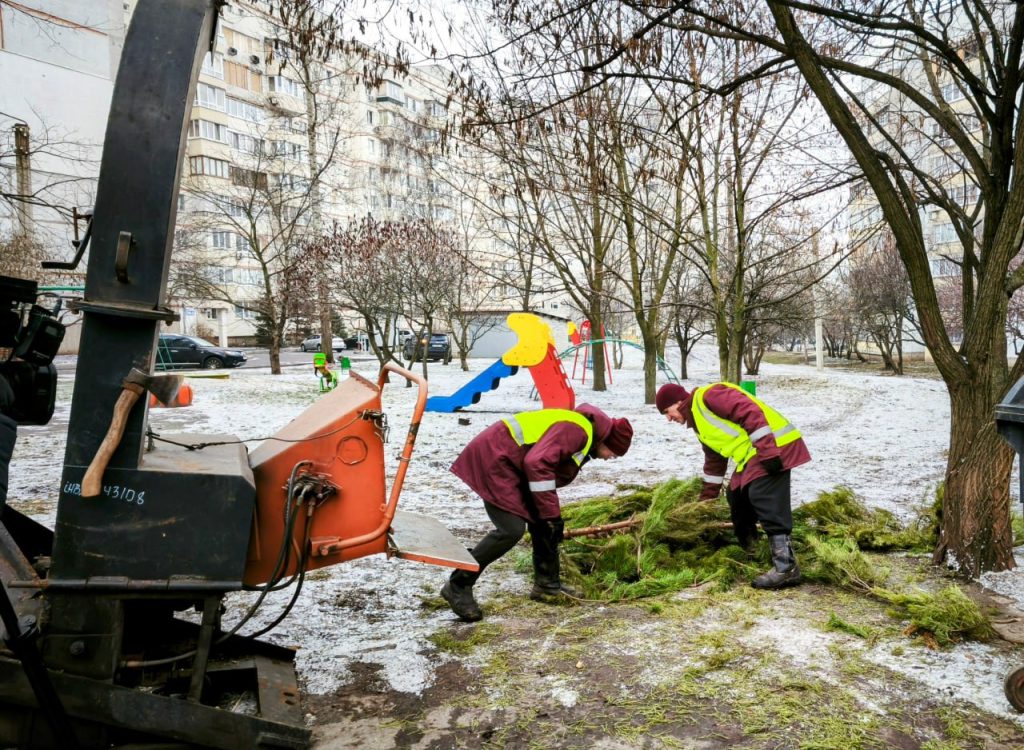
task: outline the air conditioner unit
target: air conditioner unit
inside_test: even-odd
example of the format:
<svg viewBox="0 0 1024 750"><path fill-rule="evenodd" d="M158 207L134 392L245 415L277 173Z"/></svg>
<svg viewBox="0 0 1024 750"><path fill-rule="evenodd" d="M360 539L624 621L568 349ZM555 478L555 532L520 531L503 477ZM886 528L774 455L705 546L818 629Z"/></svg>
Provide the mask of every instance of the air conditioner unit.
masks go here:
<svg viewBox="0 0 1024 750"><path fill-rule="evenodd" d="M225 53L229 56L233 56L237 55L238 51L237 49L233 47L229 47Z"/></svg>
<svg viewBox="0 0 1024 750"><path fill-rule="evenodd" d="M279 101L277 97L272 95L268 97L268 103L272 106L277 106L279 105Z"/></svg>

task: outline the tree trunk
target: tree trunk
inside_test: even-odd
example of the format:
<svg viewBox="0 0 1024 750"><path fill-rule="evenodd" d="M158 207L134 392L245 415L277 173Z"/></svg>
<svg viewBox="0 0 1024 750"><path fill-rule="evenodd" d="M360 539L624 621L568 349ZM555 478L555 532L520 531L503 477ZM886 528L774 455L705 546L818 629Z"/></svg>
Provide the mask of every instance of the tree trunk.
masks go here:
<svg viewBox="0 0 1024 750"><path fill-rule="evenodd" d="M984 571L1010 569L1016 567L1012 552L1009 482L1014 453L1007 443L997 434L987 389L977 382L951 393L952 427L943 504L942 531L934 559L937 564L947 558L961 572L974 578Z"/></svg>
<svg viewBox="0 0 1024 750"><path fill-rule="evenodd" d="M280 356L281 350L281 336L274 325L271 331L269 347L270 368L273 375L281 375L281 360Z"/></svg>
<svg viewBox="0 0 1024 750"><path fill-rule="evenodd" d="M320 273L317 279L317 300L319 315L319 327L321 335L321 350L324 354L328 363L334 363L333 346L333 336L328 284L325 273Z"/></svg>
<svg viewBox="0 0 1024 750"><path fill-rule="evenodd" d="M657 387L658 361L658 344L657 337L644 330L642 339L644 350L644 404L654 404Z"/></svg>
<svg viewBox="0 0 1024 750"><path fill-rule="evenodd" d="M676 328L674 337L680 352L680 369L679 378L682 380L688 380L688 358L691 347L688 336L683 333L681 329Z"/></svg>
<svg viewBox="0 0 1024 750"><path fill-rule="evenodd" d="M593 365L592 391L607 391L607 386L605 373L606 363L603 343L590 345L590 360ZM601 319L599 313L592 313L589 318L591 325L591 340L603 339Z"/></svg>

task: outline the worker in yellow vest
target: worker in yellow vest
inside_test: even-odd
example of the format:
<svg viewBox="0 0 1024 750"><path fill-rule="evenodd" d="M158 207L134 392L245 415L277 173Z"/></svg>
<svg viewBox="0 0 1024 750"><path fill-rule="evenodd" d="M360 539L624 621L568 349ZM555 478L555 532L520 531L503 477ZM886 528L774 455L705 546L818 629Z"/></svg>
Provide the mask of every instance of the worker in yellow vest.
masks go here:
<svg viewBox="0 0 1024 750"><path fill-rule="evenodd" d="M596 407L582 403L573 410L547 409L516 414L493 424L470 441L450 469L483 499L485 510L495 527L470 551L480 566L479 572L454 571L440 593L460 619L471 622L482 619L482 612L473 595L472 587L485 568L510 550L529 528L532 540L534 583L530 598L547 603L578 595L561 583L558 549L564 530L557 490L573 481L584 464L592 458L609 459L624 455L630 447L633 431L628 419L613 419Z"/></svg>
<svg viewBox="0 0 1024 750"><path fill-rule="evenodd" d="M671 421L694 429L703 446L705 457L701 499L711 501L719 496L730 460L734 461L734 470L726 493L736 536L742 546L752 553L758 537L757 522L768 536L774 567L755 578L751 585L760 589L776 589L801 583L801 575L791 544L792 520L790 485L790 470L811 460L810 455L798 429L782 415L759 399L731 383L720 382L687 391L683 386L671 383L661 387L656 396L656 407Z"/></svg>

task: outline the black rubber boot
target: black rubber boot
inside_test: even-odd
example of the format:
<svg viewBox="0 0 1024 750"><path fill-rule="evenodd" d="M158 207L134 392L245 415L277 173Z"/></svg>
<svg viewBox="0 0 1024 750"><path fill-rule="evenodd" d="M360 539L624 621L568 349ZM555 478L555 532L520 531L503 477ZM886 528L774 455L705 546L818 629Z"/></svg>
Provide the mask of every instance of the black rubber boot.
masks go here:
<svg viewBox="0 0 1024 750"><path fill-rule="evenodd" d="M534 584L529 595L532 600L550 604L565 603L572 600L580 600L583 594L562 584L560 578L560 563L558 552L557 543L550 542L546 544L534 545Z"/></svg>
<svg viewBox="0 0 1024 750"><path fill-rule="evenodd" d="M472 587L475 579L472 575L464 575L464 571L456 570L451 576L449 580L442 588L440 593L455 614L462 620L468 622L475 622L481 620L483 616L482 612L473 595Z"/></svg>
<svg viewBox="0 0 1024 750"><path fill-rule="evenodd" d="M755 589L778 589L799 584L802 580L800 571L792 549L790 535L769 535L769 542L772 556L773 568L755 578L751 584Z"/></svg>
<svg viewBox="0 0 1024 750"><path fill-rule="evenodd" d="M551 587L547 586L543 587L535 583L529 595L529 599L548 604L566 603L572 601L582 600L582 593L561 583L555 587Z"/></svg>

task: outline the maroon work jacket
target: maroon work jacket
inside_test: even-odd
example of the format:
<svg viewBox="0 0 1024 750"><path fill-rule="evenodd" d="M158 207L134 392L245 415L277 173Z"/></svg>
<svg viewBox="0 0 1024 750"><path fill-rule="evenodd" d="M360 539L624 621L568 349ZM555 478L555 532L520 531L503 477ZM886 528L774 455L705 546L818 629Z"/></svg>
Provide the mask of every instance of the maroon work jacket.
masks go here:
<svg viewBox="0 0 1024 750"><path fill-rule="evenodd" d="M724 419L739 425L749 434L767 425L767 421L760 407L743 392L728 386L717 384L710 387L704 394L704 404L711 412ZM802 438L779 448L776 444L774 434L769 434L754 443L757 454L748 461L742 472L734 472L730 481L730 488L737 490L768 474L760 461L775 456L781 457L784 469L788 470L811 461L810 454ZM702 497L714 497L718 495L728 466L728 459L702 443L705 456L704 467L704 486ZM692 392L683 400L680 411L686 420L686 425L699 434L692 413Z"/></svg>
<svg viewBox="0 0 1024 750"><path fill-rule="evenodd" d="M554 480L556 488L565 486L575 479L580 469L572 457L585 447L587 440L586 432L578 425L571 422L558 422L551 426L535 444L517 445L505 423L501 420L484 430L469 442L450 469L486 502L526 520L553 519L561 515L557 489L531 492L530 483L550 485L550 480ZM612 425L610 417L594 406L582 404L575 408L576 412L588 418L593 423L593 437L591 451L608 436Z"/></svg>

